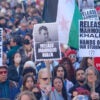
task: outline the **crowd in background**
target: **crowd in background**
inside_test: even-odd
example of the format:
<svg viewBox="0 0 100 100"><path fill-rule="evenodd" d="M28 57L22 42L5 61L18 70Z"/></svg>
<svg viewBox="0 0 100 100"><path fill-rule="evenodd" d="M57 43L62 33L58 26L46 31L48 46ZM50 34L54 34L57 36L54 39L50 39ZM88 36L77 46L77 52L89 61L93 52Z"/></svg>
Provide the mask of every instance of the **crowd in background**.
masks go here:
<svg viewBox="0 0 100 100"><path fill-rule="evenodd" d="M100 72L94 67L93 58L89 57L83 58L79 58L78 55L78 50L73 49L65 46L66 45L61 45L62 58L61 60L35 61L34 54L34 44L33 46L34 38L32 34L32 33L34 29L34 24L41 23L45 22L42 19L43 4L44 0L22 0L24 1L16 0L1 0L0 3L0 28L3 28L2 38L3 44L3 66L0 67L0 98L5 98L0 100L71 100L75 97L79 95L83 95L85 98L85 100L100 100Z"/></svg>

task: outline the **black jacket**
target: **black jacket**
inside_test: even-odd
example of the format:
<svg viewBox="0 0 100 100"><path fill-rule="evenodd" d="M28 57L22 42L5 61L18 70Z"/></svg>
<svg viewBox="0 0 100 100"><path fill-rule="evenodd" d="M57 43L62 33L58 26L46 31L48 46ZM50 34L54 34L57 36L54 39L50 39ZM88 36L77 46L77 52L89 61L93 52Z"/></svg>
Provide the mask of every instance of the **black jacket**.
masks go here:
<svg viewBox="0 0 100 100"><path fill-rule="evenodd" d="M14 81L18 82L22 74L23 68L21 64L19 67L19 72L18 74L17 69L15 65L11 65L10 67L9 65L8 72L8 79Z"/></svg>

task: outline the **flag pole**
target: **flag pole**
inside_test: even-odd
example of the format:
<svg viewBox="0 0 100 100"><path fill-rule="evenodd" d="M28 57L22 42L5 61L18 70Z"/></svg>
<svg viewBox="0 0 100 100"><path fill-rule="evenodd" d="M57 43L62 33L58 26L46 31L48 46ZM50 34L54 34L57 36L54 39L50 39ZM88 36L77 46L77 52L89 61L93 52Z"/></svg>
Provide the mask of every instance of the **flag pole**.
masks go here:
<svg viewBox="0 0 100 100"><path fill-rule="evenodd" d="M93 82L92 87L92 91L90 92L95 92L95 82ZM94 58L93 56L92 59L94 68L95 67Z"/></svg>

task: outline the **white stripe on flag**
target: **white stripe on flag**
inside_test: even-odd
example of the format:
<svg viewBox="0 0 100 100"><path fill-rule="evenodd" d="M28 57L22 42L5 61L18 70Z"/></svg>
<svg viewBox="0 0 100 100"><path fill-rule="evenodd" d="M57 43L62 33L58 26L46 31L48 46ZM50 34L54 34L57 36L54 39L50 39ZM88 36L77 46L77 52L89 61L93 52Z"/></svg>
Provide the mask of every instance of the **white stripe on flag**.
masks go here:
<svg viewBox="0 0 100 100"><path fill-rule="evenodd" d="M57 19L58 27L59 38L60 42L64 44L68 43L69 35L69 33L72 21L74 13L75 7L75 0L59 0L58 3Z"/></svg>

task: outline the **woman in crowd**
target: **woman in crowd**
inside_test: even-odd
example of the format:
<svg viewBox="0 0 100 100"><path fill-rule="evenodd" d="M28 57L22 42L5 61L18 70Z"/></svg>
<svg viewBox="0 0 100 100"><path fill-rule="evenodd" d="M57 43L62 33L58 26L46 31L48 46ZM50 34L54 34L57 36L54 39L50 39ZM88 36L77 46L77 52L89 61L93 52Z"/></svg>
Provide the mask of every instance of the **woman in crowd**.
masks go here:
<svg viewBox="0 0 100 100"><path fill-rule="evenodd" d="M19 51L17 52L20 52L22 57L22 61L23 65L26 61L32 60L30 61L34 61L34 56L33 51L34 53L33 48L29 40L28 39L24 39L23 44L23 46L17 50Z"/></svg>
<svg viewBox="0 0 100 100"><path fill-rule="evenodd" d="M9 79L14 81L19 82L20 78L22 75L23 67L21 63L21 58L22 60L21 55L19 52L16 52L13 57L13 64L12 65L8 67L8 77Z"/></svg>
<svg viewBox="0 0 100 100"><path fill-rule="evenodd" d="M80 64L80 68L81 66L85 71L89 66L93 66L93 59L90 57L84 57L81 62Z"/></svg>
<svg viewBox="0 0 100 100"><path fill-rule="evenodd" d="M63 82L62 78L58 77L56 77L54 78L52 84L53 82L54 91L51 93L53 93L52 98L52 100L69 100L67 98L67 94L66 89Z"/></svg>
<svg viewBox="0 0 100 100"><path fill-rule="evenodd" d="M65 69L67 72L67 78L68 80L73 82L74 84L75 82L75 69L73 67L72 63L69 58L66 57L62 59L60 63Z"/></svg>
<svg viewBox="0 0 100 100"><path fill-rule="evenodd" d="M78 61L77 60L77 51L73 49L67 48L69 49L66 49L65 53L65 57L68 57L72 63L72 65L75 70L79 68L80 65Z"/></svg>
<svg viewBox="0 0 100 100"><path fill-rule="evenodd" d="M23 78L23 82L22 91L26 91L27 90L32 91L33 88L35 84L35 81L33 76L29 74L26 74Z"/></svg>
<svg viewBox="0 0 100 100"><path fill-rule="evenodd" d="M68 80L67 75L66 69L61 65L57 65L59 66L55 67L54 71L54 75L55 77L59 77L62 78L62 79L64 83L65 89L66 87L66 91L68 94L68 98L72 98L71 97L71 93L70 95L69 90L72 86L73 88L73 83L72 82ZM71 99L69 99L69 100L70 100Z"/></svg>
<svg viewBox="0 0 100 100"><path fill-rule="evenodd" d="M89 92L90 90L90 98L93 100L100 100L100 83L99 74L95 67L88 67L86 70L86 82L84 86L84 88L88 90Z"/></svg>
<svg viewBox="0 0 100 100"><path fill-rule="evenodd" d="M28 33L24 36L24 39L28 39L30 42L32 46L33 44L33 38L32 34Z"/></svg>

